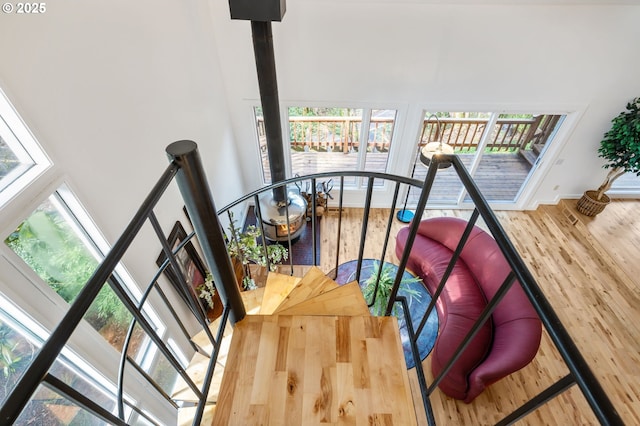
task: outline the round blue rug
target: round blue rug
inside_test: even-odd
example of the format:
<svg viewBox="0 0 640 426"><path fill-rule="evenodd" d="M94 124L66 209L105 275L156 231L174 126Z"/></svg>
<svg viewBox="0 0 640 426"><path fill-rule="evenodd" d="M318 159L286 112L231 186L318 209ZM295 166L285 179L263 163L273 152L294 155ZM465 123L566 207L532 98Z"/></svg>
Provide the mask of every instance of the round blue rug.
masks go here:
<svg viewBox="0 0 640 426"><path fill-rule="evenodd" d="M408 303L414 330L416 331L431 300L431 296L421 281L404 281L399 288L398 295L406 297ZM431 313L417 341L418 348L421 360L425 359L433 348L438 331L438 318L435 308ZM391 314L398 318L401 339L407 368L412 369L415 365L410 346L407 325L405 321L403 309L396 302L397 309ZM339 265L335 281L341 285L354 281L356 276L357 260L353 260ZM369 277L378 271L379 260L369 259L363 259L359 284L364 293ZM384 261L383 271L395 278L398 266ZM403 276L403 280L413 280L415 276L405 270ZM369 308L373 315L377 314L377 308L373 306ZM333 272L327 275L333 277Z"/></svg>

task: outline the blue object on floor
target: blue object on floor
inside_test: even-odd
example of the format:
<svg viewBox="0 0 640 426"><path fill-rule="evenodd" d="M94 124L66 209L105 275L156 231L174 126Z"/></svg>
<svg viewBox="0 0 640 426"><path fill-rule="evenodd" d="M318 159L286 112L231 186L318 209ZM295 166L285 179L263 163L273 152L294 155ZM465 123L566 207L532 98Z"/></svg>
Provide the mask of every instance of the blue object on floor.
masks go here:
<svg viewBox="0 0 640 426"><path fill-rule="evenodd" d="M431 301L431 296L421 281L402 284L397 295L406 297L411 315L415 333ZM420 336L418 337L417 344L421 360L425 359L433 348L438 332L438 319L435 307L430 314ZM411 350L406 322L404 318L404 310L397 304L398 308L392 314L398 318L401 339L406 363L408 369L413 368L415 365ZM356 276L357 260L353 260L339 265L335 280L340 285L354 281ZM375 272L375 266L380 260L368 259L363 259L359 282L361 289L365 289L367 280ZM384 266L389 268L394 277L398 270L398 266L384 261ZM413 274L405 270L403 277L407 279L416 278ZM407 288L419 293L419 297L413 296L406 292ZM327 275L332 278L335 270Z"/></svg>
<svg viewBox="0 0 640 426"><path fill-rule="evenodd" d="M404 209L398 211L396 216L399 221L405 223L410 223L414 216L414 212Z"/></svg>

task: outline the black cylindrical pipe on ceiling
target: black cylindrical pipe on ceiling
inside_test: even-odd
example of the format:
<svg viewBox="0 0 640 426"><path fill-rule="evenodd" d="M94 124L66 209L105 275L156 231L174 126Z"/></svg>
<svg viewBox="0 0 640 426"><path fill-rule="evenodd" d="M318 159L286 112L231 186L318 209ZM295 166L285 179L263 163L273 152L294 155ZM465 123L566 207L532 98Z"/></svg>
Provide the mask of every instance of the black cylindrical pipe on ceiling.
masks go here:
<svg viewBox="0 0 640 426"><path fill-rule="evenodd" d="M282 130L280 114L278 90L276 74L275 61L271 22L251 21L253 43L264 122L268 155L272 182L275 183L285 180L286 176ZM280 187L273 190L273 197L276 202L285 202L287 194L284 187Z"/></svg>

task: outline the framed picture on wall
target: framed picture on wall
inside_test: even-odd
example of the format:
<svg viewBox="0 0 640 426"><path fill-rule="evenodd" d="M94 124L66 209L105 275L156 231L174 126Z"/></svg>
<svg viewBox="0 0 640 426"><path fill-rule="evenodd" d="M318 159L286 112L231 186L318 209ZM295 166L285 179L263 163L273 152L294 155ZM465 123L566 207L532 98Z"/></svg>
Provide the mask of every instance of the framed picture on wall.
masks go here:
<svg viewBox="0 0 640 426"><path fill-rule="evenodd" d="M188 285L190 292L196 300L198 300L196 288L205 281L206 269L192 242L188 242L183 248L176 253L176 259L181 273L185 281ZM176 221L168 237L168 243L173 252L186 238L187 234L180 221ZM180 281L172 265L168 265L164 273L174 286L179 287ZM161 252L156 262L158 266L162 265L166 259L165 253Z"/></svg>

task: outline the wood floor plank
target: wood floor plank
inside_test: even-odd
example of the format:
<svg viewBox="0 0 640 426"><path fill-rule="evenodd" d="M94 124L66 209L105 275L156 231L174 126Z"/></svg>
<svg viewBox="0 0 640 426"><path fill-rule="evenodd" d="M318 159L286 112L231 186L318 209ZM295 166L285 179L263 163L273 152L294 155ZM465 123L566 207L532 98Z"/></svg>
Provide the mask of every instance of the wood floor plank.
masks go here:
<svg viewBox="0 0 640 426"><path fill-rule="evenodd" d="M248 316L236 325L229 355L230 359L223 378L219 402L215 411L213 424L236 425L280 424L313 425L377 424L408 425L416 424L414 408L396 318L363 316ZM337 355L346 348L351 351L348 357Z"/></svg>
<svg viewBox="0 0 640 426"><path fill-rule="evenodd" d="M498 211L496 215L545 295L553 307L626 424L640 424L640 261L637 248L640 244L640 200L614 200L597 218L588 218L575 211L575 200L567 200L556 206L540 206L535 212ZM438 424L475 425L493 424L568 372L546 332L535 360L523 369L493 384L470 405L451 399L437 390L432 394L434 411ZM344 209L342 216L341 239L337 239L338 212L332 209L325 214L321 231L321 268L328 272L335 268L335 250L340 248L340 262L357 259L363 209ZM579 389L573 387L556 401L544 406L520 421L518 425L598 425ZM389 213L389 209L372 209L365 249L365 257L379 258ZM451 216L469 218L471 210L430 210L425 211L423 217ZM393 220L390 247L384 259L397 264L398 260L393 253L396 232L405 225ZM578 222L574 223L563 211L568 205ZM426 374L431 371L428 357L424 363ZM426 424L423 416L419 424Z"/></svg>

